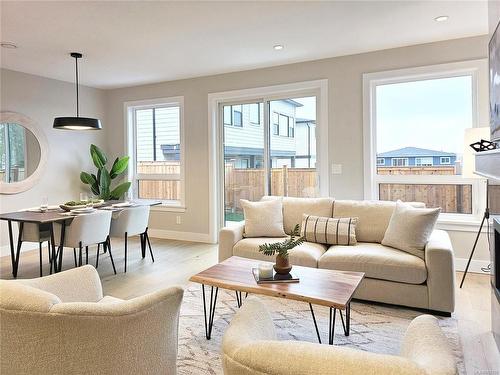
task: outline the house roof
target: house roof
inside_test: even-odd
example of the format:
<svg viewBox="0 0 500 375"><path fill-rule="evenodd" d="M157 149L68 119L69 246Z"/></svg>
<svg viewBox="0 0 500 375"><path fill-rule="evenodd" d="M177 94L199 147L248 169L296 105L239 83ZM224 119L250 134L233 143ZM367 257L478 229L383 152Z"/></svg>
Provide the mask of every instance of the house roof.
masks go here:
<svg viewBox="0 0 500 375"><path fill-rule="evenodd" d="M436 156L456 156L456 154L447 152L420 148L412 147L405 147L400 149L389 151L377 154L377 157L422 157L429 156L427 157Z"/></svg>
<svg viewBox="0 0 500 375"><path fill-rule="evenodd" d="M296 122L299 123L315 123L315 120L304 118L296 118Z"/></svg>

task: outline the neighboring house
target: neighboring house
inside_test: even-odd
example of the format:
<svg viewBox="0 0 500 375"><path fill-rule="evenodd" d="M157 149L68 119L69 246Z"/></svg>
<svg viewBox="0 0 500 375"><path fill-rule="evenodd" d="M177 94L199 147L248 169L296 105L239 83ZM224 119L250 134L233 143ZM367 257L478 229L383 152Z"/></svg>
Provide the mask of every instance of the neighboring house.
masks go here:
<svg viewBox="0 0 500 375"><path fill-rule="evenodd" d="M377 167L438 167L436 166L443 167L447 166L450 167L454 167L457 160L457 155L454 153L411 147L407 147L377 154Z"/></svg>
<svg viewBox="0 0 500 375"><path fill-rule="evenodd" d="M293 167L314 168L316 160L315 129L315 121L304 119L296 119L296 108L303 105L293 100L289 99L272 101L270 107L271 120L270 129L271 157L272 167L277 168L286 165ZM262 105L256 103L240 105L228 105L223 107L224 131L224 146L225 162L232 164L234 168L263 168L264 140L263 113Z"/></svg>

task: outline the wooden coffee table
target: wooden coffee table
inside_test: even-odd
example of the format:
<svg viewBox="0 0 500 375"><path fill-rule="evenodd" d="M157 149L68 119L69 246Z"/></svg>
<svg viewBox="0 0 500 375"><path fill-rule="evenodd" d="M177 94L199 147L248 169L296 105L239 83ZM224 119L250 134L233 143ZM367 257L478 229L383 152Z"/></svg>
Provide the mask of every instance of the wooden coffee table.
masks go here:
<svg viewBox="0 0 500 375"><path fill-rule="evenodd" d="M329 324L329 345L333 344L335 322L337 310L339 311L345 335L348 336L350 331L350 303L354 293L364 277L364 273L329 270L298 266L293 266L292 272L300 278L300 283L257 284L252 273L252 268L257 268L258 264L266 262L234 256L191 277L190 281L202 284L202 293L204 312L206 338L210 340L219 288L235 290L238 308L242 303L242 292L284 298L308 303L310 308L317 336L321 344L321 339L312 304L330 307ZM209 306L208 311L205 293L205 284L211 287ZM345 309L345 320L341 311Z"/></svg>

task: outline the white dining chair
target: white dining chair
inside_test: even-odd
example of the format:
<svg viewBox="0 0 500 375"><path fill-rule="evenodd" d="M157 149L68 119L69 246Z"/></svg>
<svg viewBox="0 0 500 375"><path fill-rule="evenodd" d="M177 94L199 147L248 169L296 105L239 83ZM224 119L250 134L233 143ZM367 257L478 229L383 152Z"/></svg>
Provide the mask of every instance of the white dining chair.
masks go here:
<svg viewBox="0 0 500 375"><path fill-rule="evenodd" d="M111 219L112 214L110 211L98 210L96 212L75 216L71 221L66 223L64 239L64 245L58 250L62 252L64 247L68 247L73 248L75 267L82 265L82 255L83 249L85 246L86 259L85 263L88 264L88 246L93 245L97 245L96 268L98 267L100 249L100 245L103 245L104 252L108 251L115 275L116 271L112 255L110 239L109 239ZM58 223L54 224L55 241L58 246L62 225ZM80 249L77 262L76 248ZM58 254L60 259L62 264L62 254ZM62 265L61 263L58 268L61 269Z"/></svg>
<svg viewBox="0 0 500 375"><path fill-rule="evenodd" d="M19 230L21 230L21 224L22 226L22 235L19 240L21 242L31 242L39 244L39 273L41 278L43 275L43 257L42 250L44 241L48 243L47 250L48 248L48 252L50 267L50 273L52 273L51 251L50 248L50 224L40 224L24 222L25 223L18 223Z"/></svg>
<svg viewBox="0 0 500 375"><path fill-rule="evenodd" d="M154 262L154 258L148 234L148 227L150 207L148 206L140 206L136 207L131 207L115 213L111 221L110 237L120 237L124 238L125 244L125 262L124 271L127 272L128 236L140 235L142 258L145 258L146 254L146 243L147 245L153 262Z"/></svg>

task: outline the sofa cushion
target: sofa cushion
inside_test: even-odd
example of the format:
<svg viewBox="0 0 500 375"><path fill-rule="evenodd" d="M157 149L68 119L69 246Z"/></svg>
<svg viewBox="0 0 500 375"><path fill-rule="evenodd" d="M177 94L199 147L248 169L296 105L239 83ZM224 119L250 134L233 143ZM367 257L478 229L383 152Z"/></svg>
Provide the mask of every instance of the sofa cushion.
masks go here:
<svg viewBox="0 0 500 375"><path fill-rule="evenodd" d="M305 242L289 251L289 258L292 265L297 265L317 268L320 257L324 254L327 249L326 245L308 242ZM274 262L275 257L265 255L259 251L259 246L265 243L273 243L286 240L289 237L277 238L263 238L245 238L236 243L233 249L233 255L253 259Z"/></svg>
<svg viewBox="0 0 500 375"><path fill-rule="evenodd" d="M240 203L244 211L245 222L244 237L280 237L285 235L283 227L283 218L282 203L281 199L266 201L256 202L240 199Z"/></svg>
<svg viewBox="0 0 500 375"><path fill-rule="evenodd" d="M301 229L301 236L305 237L306 241L334 245L355 245L357 242L355 233L355 229L357 224L357 218L333 218L313 216L304 214Z"/></svg>
<svg viewBox="0 0 500 375"><path fill-rule="evenodd" d="M347 271L365 272L365 277L399 282L411 284L420 284L425 282L427 278L427 272L425 262L420 258L411 254L379 244L373 243L359 243L354 246L345 246L339 245L331 246L325 254L320 259L318 263L319 268Z"/></svg>
<svg viewBox="0 0 500 375"><path fill-rule="evenodd" d="M282 197L283 207L283 217L284 229L287 234L291 234L296 224L301 224L303 215L304 214L326 217L332 217L334 198L306 198ZM270 196L266 196L261 199L266 200L281 199L281 197Z"/></svg>
<svg viewBox="0 0 500 375"><path fill-rule="evenodd" d="M358 222L356 229L356 235L357 241L364 242L372 242L381 243L397 202L385 201L373 201L367 200L363 201L351 200L336 200L334 204L333 213L333 217L358 217ZM424 203L413 202L408 203L414 207L425 207Z"/></svg>

